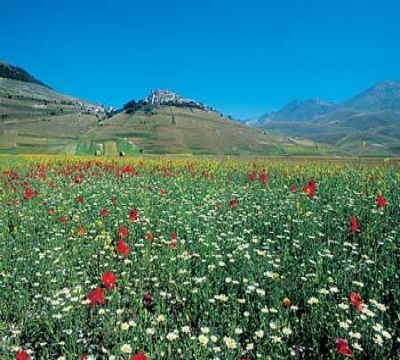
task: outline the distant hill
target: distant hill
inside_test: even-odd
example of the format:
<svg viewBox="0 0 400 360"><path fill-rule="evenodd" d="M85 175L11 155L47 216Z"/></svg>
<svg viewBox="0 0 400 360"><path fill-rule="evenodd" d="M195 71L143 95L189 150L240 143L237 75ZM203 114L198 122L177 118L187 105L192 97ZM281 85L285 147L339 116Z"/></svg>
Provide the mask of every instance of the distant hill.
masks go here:
<svg viewBox="0 0 400 360"><path fill-rule="evenodd" d="M264 115L259 118L259 121L265 122L268 121L305 121L316 120L322 117L336 108L333 103L318 99L310 99L305 101L295 100L289 103L280 110L275 112L271 112Z"/></svg>
<svg viewBox="0 0 400 360"><path fill-rule="evenodd" d="M200 102L182 97L168 90L159 90L151 92L145 99L129 101L122 109L114 113L100 105L91 104L76 98L58 93L40 84L0 77L0 153L16 154L21 153L91 155L97 153L103 155L173 154L236 155L312 155L335 154L335 150L328 146L319 146L311 141L297 141L280 135L270 134L258 129L254 129L223 116Z"/></svg>
<svg viewBox="0 0 400 360"><path fill-rule="evenodd" d="M329 144L336 147L344 152L359 155L400 155L400 81L389 81L377 84L349 100L336 104L316 99L301 101L296 100L291 102L278 111L269 113L247 122L248 125L259 127L268 131L291 137L311 140L315 142Z"/></svg>
<svg viewBox="0 0 400 360"><path fill-rule="evenodd" d="M342 104L343 107L364 111L386 111L395 110L400 111L400 81L389 81L385 82L379 83L372 87L362 92L358 95Z"/></svg>
<svg viewBox="0 0 400 360"><path fill-rule="evenodd" d="M7 63L1 60L0 61L0 78L2 78L16 80L28 83L36 84L41 85L45 87L50 88L49 86L40 81L36 79L26 71L22 68L7 64Z"/></svg>

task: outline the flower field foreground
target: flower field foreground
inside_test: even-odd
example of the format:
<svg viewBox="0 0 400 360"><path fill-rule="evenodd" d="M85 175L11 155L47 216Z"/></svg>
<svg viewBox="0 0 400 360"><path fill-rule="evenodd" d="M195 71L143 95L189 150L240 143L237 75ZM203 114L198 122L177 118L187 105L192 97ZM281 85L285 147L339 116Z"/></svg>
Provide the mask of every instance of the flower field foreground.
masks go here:
<svg viewBox="0 0 400 360"><path fill-rule="evenodd" d="M42 158L21 160L0 164L0 359L7 359L291 359L398 359L400 343L399 322L399 231L400 217L399 168L395 166L357 166L283 162L263 160L151 159L115 161L110 160Z"/></svg>

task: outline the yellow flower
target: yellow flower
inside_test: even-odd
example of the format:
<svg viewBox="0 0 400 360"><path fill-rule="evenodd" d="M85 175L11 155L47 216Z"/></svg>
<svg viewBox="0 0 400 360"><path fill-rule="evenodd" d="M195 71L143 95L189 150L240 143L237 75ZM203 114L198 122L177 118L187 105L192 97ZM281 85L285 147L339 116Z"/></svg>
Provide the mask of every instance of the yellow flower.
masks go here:
<svg viewBox="0 0 400 360"><path fill-rule="evenodd" d="M209 332L209 328L207 327L201 327L201 332L204 334L208 334Z"/></svg>
<svg viewBox="0 0 400 360"><path fill-rule="evenodd" d="M161 316L160 314L157 318L157 321L161 323L165 322L165 316L161 314Z"/></svg>
<svg viewBox="0 0 400 360"><path fill-rule="evenodd" d="M198 338L199 341L202 346L206 346L209 340L207 339L209 338L204 335L200 335Z"/></svg>
<svg viewBox="0 0 400 360"><path fill-rule="evenodd" d="M131 345L127 344L125 344L121 346L121 352L127 354L131 353L132 351Z"/></svg>
<svg viewBox="0 0 400 360"><path fill-rule="evenodd" d="M310 305L317 305L319 302L317 298L313 297L312 297L306 302Z"/></svg>
<svg viewBox="0 0 400 360"><path fill-rule="evenodd" d="M128 323L124 322L123 324L122 322L121 329L124 330L128 330L130 326Z"/></svg>
<svg viewBox="0 0 400 360"><path fill-rule="evenodd" d="M224 337L224 339L226 346L230 349L235 349L237 346L236 342L235 341L235 340L229 337Z"/></svg>

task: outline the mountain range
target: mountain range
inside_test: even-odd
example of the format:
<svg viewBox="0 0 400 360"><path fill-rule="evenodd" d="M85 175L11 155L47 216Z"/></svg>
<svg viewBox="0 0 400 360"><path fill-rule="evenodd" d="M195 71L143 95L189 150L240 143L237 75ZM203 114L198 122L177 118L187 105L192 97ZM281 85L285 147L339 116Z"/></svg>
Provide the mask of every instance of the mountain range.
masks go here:
<svg viewBox="0 0 400 360"><path fill-rule="evenodd" d="M6 70L1 73L0 82L0 153L14 154L25 153L41 154L102 155L170 154L207 155L294 155L299 154L312 155L335 154L335 149L330 146L320 146L311 141L297 141L278 134L268 134L264 131L233 120L219 113L212 108L197 101L183 97L169 90L153 90L145 99L129 101L122 109L116 110L56 92L37 80L22 69L3 65Z"/></svg>
<svg viewBox="0 0 400 360"><path fill-rule="evenodd" d="M303 101L297 100L292 101L278 111L267 113L257 118L245 122L250 126L256 126L273 133L277 133L296 138L304 138L321 143L329 144L344 152L359 155L395 155L400 153L400 81L388 81L379 83L348 100L337 104L319 99L311 99Z"/></svg>
<svg viewBox="0 0 400 360"><path fill-rule="evenodd" d="M0 61L0 153L45 153L92 154L97 153L115 155L120 153L135 154L142 152L152 154L174 153L179 154L245 155L370 155L387 156L400 154L400 81L391 81L380 83L341 103L334 103L320 99L296 100L290 102L280 110L267 113L244 124L218 113L215 109L195 100L183 97L169 90L153 90L145 99L128 101L122 109L117 110L59 93L35 78L25 70Z"/></svg>

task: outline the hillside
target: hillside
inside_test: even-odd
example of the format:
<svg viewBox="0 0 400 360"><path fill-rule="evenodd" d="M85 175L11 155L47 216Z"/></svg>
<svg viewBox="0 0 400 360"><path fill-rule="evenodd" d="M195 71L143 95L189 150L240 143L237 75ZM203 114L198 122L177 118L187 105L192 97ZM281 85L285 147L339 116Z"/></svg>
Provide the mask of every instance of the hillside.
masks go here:
<svg viewBox="0 0 400 360"><path fill-rule="evenodd" d="M97 151L103 155L118 155L121 151L128 155L147 154L196 154L219 155L286 155L307 154L305 155L332 153L330 147L318 147L312 142L300 143L279 135L269 134L257 129L253 129L211 111L173 106L159 106L154 108L150 114L141 110L129 115L123 111L109 118L102 112L83 112L81 106L73 102L50 102L27 99L10 99L0 95L0 153L34 153L84 155L93 154Z"/></svg>
<svg viewBox="0 0 400 360"><path fill-rule="evenodd" d="M131 144L142 149L144 153L153 154L160 154L171 153L175 154L236 155L279 155L303 153L320 154L328 149L323 148L317 149L314 143L298 144L282 136L268 134L259 130L249 128L238 122L231 120L212 111L205 111L200 109L171 106L162 106L155 109L153 115L149 115L141 111L131 114L121 113L102 122L101 126L90 129L91 145L95 141L106 144L117 139L127 145Z"/></svg>
<svg viewBox="0 0 400 360"><path fill-rule="evenodd" d="M36 84L44 86L48 88L49 88L47 85L40 81L34 78L33 76L23 69L15 66L13 66L1 60L0 61L0 78L2 78L16 80L28 83Z"/></svg>
<svg viewBox="0 0 400 360"><path fill-rule="evenodd" d="M299 141L282 136L268 133L258 129L253 129L223 116L209 107L194 100L183 98L169 91L153 92L145 99L137 101L131 101L125 110L121 110L114 115L101 105L96 105L58 93L43 85L5 78L0 78L0 152L13 154L22 153L83 155L88 154L116 155L123 153L128 155L147 154L196 154L219 155L292 155L301 154L310 155L335 154L330 146L319 146L310 141Z"/></svg>
<svg viewBox="0 0 400 360"><path fill-rule="evenodd" d="M293 101L277 112L271 112L251 121L247 122L248 125L260 127L274 133L278 133L284 136L310 140L319 143L329 144L346 153L357 155L376 155L383 156L400 155L400 82L396 81L380 83L362 92L351 99L338 104L329 103L322 100Z"/></svg>

